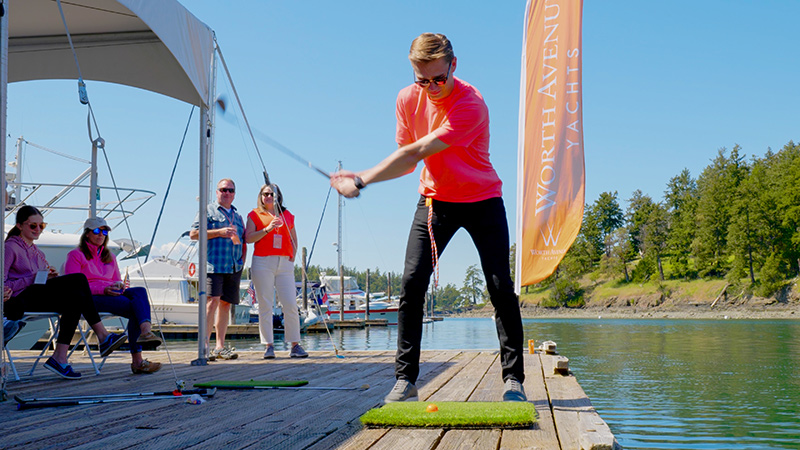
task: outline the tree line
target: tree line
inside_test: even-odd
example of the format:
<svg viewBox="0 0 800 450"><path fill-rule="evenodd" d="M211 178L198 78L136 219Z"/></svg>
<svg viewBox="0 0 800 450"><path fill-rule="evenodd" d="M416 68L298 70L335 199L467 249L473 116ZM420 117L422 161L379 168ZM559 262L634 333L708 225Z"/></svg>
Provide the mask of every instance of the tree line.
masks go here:
<svg viewBox="0 0 800 450"><path fill-rule="evenodd" d="M738 144L729 151L723 147L695 179L687 168L670 179L663 194L663 200L657 201L640 190L634 191L623 211L616 192L604 192L592 203L586 205L581 231L554 275L542 283L552 288L551 298L559 304L581 305L583 293L578 280L587 274L610 275L624 282L662 281L670 279L724 278L731 284L760 296L770 296L785 286L787 280L800 272L800 147L791 141L776 153L769 149L763 157L747 159Z"/></svg>

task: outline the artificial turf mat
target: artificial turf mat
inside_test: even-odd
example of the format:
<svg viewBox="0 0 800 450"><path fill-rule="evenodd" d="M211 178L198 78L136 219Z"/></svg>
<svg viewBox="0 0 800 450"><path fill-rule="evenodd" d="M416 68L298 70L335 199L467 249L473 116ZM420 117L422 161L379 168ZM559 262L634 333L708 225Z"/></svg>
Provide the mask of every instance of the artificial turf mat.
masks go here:
<svg viewBox="0 0 800 450"><path fill-rule="evenodd" d="M194 384L195 387L205 387L207 388L214 387L223 389L227 388L232 389L241 389L263 387L295 387L307 385L309 381L303 380L251 380L247 381L217 380L207 382Z"/></svg>
<svg viewBox="0 0 800 450"><path fill-rule="evenodd" d="M398 402L386 404L380 408L373 409L361 416L360 420L365 426L380 427L414 427L437 428L527 428L536 422L537 416L534 404L526 402ZM438 411L428 412L429 405L436 405Z"/></svg>

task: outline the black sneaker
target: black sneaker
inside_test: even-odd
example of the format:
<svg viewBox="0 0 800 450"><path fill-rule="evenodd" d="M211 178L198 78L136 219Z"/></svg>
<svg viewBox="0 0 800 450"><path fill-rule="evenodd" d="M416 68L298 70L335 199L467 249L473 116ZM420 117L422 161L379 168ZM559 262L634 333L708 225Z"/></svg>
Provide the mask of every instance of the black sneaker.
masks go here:
<svg viewBox="0 0 800 450"><path fill-rule="evenodd" d="M127 336L124 334L109 333L107 337L104 342L99 345L101 357L105 358L120 347L121 345L125 343Z"/></svg>
<svg viewBox="0 0 800 450"><path fill-rule="evenodd" d="M52 357L51 357L45 362L44 367L62 377L63 378L73 380L80 379L82 375L78 372L75 372L70 365L63 366L59 363Z"/></svg>
<svg viewBox="0 0 800 450"><path fill-rule="evenodd" d="M527 398L522 385L517 379L513 378L509 378L505 383L505 390L503 394L503 401L511 401L526 402Z"/></svg>
<svg viewBox="0 0 800 450"><path fill-rule="evenodd" d="M400 402L409 400L410 401L418 401L418 390L415 385L404 379L398 379L392 390L390 392L384 399L384 403Z"/></svg>

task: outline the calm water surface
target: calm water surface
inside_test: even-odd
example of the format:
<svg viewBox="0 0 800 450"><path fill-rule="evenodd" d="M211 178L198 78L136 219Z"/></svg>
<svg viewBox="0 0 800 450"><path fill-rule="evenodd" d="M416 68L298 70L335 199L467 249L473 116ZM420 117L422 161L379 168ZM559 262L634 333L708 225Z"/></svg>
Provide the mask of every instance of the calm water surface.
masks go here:
<svg viewBox="0 0 800 450"><path fill-rule="evenodd" d="M559 352L569 358L572 371L622 446L627 449L712 449L716 450L773 449L800 449L800 321L691 320L529 319L524 321L525 339L552 340L558 343ZM496 349L498 340L491 319L448 319L424 326L423 349ZM396 327L380 327L364 330L335 330L331 336L340 350L394 350L396 346ZM310 350L333 350L327 333L315 333L302 336L303 345ZM264 349L255 341L233 341L238 349ZM276 350L288 350L284 342L276 342Z"/></svg>

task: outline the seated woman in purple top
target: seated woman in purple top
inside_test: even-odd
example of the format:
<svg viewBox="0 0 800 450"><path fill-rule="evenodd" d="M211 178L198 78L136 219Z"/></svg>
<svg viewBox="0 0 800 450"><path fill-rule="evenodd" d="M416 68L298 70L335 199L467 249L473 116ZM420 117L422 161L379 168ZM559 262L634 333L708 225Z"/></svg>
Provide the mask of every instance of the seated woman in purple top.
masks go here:
<svg viewBox="0 0 800 450"><path fill-rule="evenodd" d="M108 312L128 319L128 335L132 360L131 369L134 374L154 373L161 368L161 363L148 361L142 358L142 343L155 343L160 344L161 340L152 332L150 308L146 289L142 287L124 288L115 256L107 248L110 228L103 218L93 217L86 220L84 224L84 231L81 236L79 246L68 253L64 270L67 274L80 273L86 276L96 309L101 312Z"/></svg>
<svg viewBox="0 0 800 450"><path fill-rule="evenodd" d="M11 297L3 302L6 317L11 320L19 320L27 312L56 312L60 314L60 329L54 353L45 363L46 368L66 379L79 379L81 375L73 370L67 360L67 352L81 316L86 320L95 332L100 343L101 356L105 357L124 343L126 339L125 335L108 332L102 323L92 300L91 293L86 277L81 274L75 274L60 276L54 268L48 264L44 254L34 243L40 236L46 225L39 210L32 206L26 205L18 209L15 225L9 232L5 241L5 256L4 273L5 285L11 289Z"/></svg>

